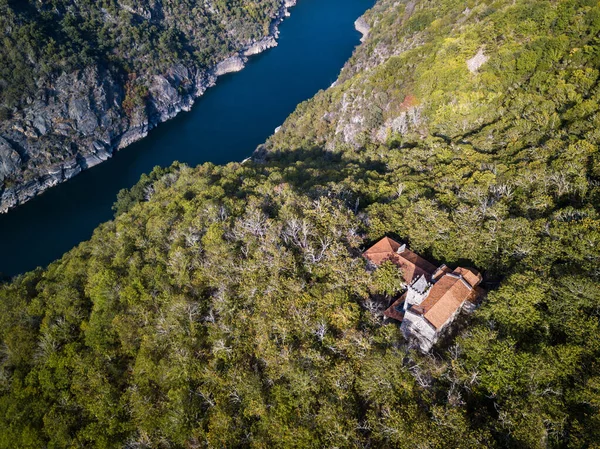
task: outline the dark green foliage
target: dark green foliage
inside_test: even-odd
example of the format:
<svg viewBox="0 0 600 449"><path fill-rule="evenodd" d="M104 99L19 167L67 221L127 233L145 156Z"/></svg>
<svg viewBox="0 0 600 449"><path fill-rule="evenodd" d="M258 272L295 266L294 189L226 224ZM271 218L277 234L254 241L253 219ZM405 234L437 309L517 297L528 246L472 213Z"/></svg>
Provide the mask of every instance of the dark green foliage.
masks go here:
<svg viewBox="0 0 600 449"><path fill-rule="evenodd" d="M0 289L0 447L264 447L597 448L600 443L600 133L597 38L600 13L595 1L467 1L441 0L408 4L383 0L367 16L374 29L345 69L337 85L303 104L266 144L259 163L156 169L131 190L119 193L115 219L47 269L20 276ZM365 244L394 233L430 259L481 269L489 295L473 316L460 318L454 334L427 356L407 349L395 325L382 326L374 299L396 290L393 265L370 273L361 254ZM465 63L483 47L490 59L472 74Z"/></svg>
<svg viewBox="0 0 600 449"><path fill-rule="evenodd" d="M374 283L376 292L391 296L401 291L403 284L403 279L401 271L395 264L389 261L385 261L374 273Z"/></svg>
<svg viewBox="0 0 600 449"><path fill-rule="evenodd" d="M207 4L177 0L158 2L154 0L54 0L48 1L24 0L16 1L0 0L0 29L5 30L0 52L0 104L10 109L20 106L35 96L39 87L48 84L48 80L64 72L70 72L92 65L107 67L127 80L127 74L149 75L158 74L177 64L206 68L227 57L235 49L239 50L243 43L264 37L280 5L280 1L235 0L224 2L212 2L212 8Z"/></svg>
<svg viewBox="0 0 600 449"><path fill-rule="evenodd" d="M179 166L177 162L174 165L168 168L164 168L156 166L149 175L143 174L138 182L130 189L123 189L118 192L117 199L112 208L116 217L128 211L136 204L149 199L153 193L153 183L162 178L166 175L175 172Z"/></svg>

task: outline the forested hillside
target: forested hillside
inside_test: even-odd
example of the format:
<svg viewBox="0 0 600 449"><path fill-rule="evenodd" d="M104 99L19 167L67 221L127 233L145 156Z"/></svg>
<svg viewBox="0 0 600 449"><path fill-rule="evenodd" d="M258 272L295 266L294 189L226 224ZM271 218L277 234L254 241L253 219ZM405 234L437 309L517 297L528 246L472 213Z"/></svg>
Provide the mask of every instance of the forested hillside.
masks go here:
<svg viewBox="0 0 600 449"><path fill-rule="evenodd" d="M43 0L0 0L0 29L4 30L0 50L0 213L26 201L40 192L77 174L82 170L106 160L113 152L146 135L150 128L191 107L193 101L215 82L217 75L241 69L246 57L276 45L277 25L295 0L213 0L201 2L186 0Z"/></svg>
<svg viewBox="0 0 600 449"><path fill-rule="evenodd" d="M600 5L590 0L409 1L381 0L364 16L371 29L334 86L301 105L249 163L156 169L131 190L121 192L115 206L115 219L96 230L94 236L48 267L19 277L0 288L0 447L199 447L600 448L600 173L599 130ZM395 324L382 324L381 313L398 288L388 270L367 271L361 250L386 233L404 242L434 262L474 267L482 272L488 295L474 315L462 317L456 331L426 356L408 348Z"/></svg>

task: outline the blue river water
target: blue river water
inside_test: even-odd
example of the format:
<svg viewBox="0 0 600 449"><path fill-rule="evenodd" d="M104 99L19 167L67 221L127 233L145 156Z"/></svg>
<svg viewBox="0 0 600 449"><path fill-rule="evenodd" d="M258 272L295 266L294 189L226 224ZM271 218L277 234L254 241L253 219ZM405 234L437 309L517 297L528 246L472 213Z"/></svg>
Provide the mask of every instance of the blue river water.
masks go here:
<svg viewBox="0 0 600 449"><path fill-rule="evenodd" d="M38 197L0 217L0 274L12 276L50 263L81 242L90 238L94 229L101 223L112 218L112 206L120 189L131 187L143 173L148 173L156 166L168 166L177 160L193 166L209 161L217 164L243 160L279 126L298 104L333 83L361 37L352 24L375 0L299 0L290 17L280 25L279 46L251 58L244 71L219 78L216 87L210 89L197 101L192 110L158 126L145 138L116 153L113 158L44 193Z"/></svg>

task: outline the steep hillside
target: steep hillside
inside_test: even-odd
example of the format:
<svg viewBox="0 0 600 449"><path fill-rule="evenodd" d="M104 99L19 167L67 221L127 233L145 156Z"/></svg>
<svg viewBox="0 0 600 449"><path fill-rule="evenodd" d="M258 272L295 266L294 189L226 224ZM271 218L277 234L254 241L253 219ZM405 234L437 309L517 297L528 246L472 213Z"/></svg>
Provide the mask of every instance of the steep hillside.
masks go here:
<svg viewBox="0 0 600 449"><path fill-rule="evenodd" d="M177 164L144 177L136 187L119 195L114 220L101 226L90 239L48 267L19 277L0 289L0 430L0 447L81 446L112 447L266 447L591 448L600 446L600 175L598 86L600 6L588 0L409 1L380 0L359 25L367 35L334 86L301 105L249 163L191 168ZM394 235L431 260L474 267L483 273L488 296L474 315L462 317L460 325L427 356L408 348L395 325L382 323L381 311L394 295L389 271L367 272L361 249L384 234Z"/></svg>
<svg viewBox="0 0 600 449"><path fill-rule="evenodd" d="M3 44L0 50L0 213L26 201L45 189L70 178L85 169L106 160L115 151L145 136L152 127L191 107L193 101L215 82L217 76L243 67L247 57L276 45L277 26L295 0L238 0L197 2L177 0L114 0L98 1L84 0L20 1L0 0L0 28L4 30Z"/></svg>

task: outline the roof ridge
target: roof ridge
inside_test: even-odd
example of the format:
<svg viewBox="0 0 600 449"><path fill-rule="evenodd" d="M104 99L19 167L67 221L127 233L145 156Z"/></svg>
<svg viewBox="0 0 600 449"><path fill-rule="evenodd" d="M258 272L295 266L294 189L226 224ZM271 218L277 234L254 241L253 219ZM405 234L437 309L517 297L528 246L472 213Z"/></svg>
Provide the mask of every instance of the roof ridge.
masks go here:
<svg viewBox="0 0 600 449"><path fill-rule="evenodd" d="M460 275L460 279L470 291L471 290L473 289L473 286L472 286L464 279L462 275Z"/></svg>

